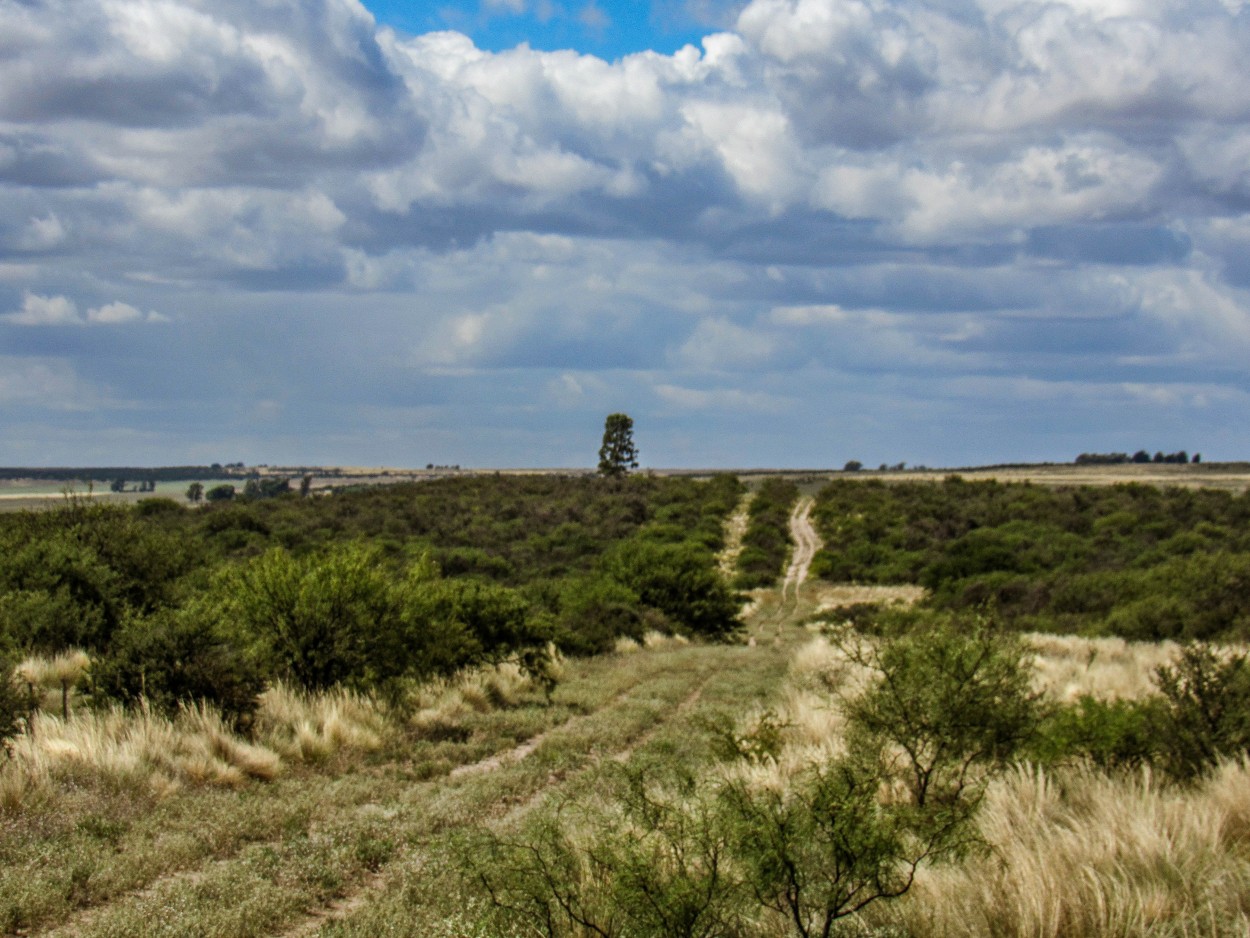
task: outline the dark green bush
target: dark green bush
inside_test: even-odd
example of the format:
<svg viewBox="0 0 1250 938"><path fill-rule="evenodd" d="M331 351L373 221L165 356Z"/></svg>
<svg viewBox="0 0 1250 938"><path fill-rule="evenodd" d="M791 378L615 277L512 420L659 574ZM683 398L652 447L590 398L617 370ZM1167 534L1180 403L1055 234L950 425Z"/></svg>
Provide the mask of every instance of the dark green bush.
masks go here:
<svg viewBox="0 0 1250 938"><path fill-rule="evenodd" d="M1162 712L1152 701L1106 701L1084 695L1072 704L1054 708L1042 722L1028 751L1031 757L1044 764L1086 759L1104 770L1130 770L1159 761L1161 743Z"/></svg>
<svg viewBox="0 0 1250 938"><path fill-rule="evenodd" d="M462 668L513 659L533 671L541 669L552 633L546 622L534 612L521 593L508 587L484 581L442 579L409 581L401 604L400 621L403 649L399 654L405 660L405 671L422 676L451 673Z"/></svg>
<svg viewBox="0 0 1250 938"><path fill-rule="evenodd" d="M1219 653L1206 645L1190 644L1184 648L1175 664L1158 668L1154 677L1165 703L1159 734L1159 742L1166 768L1175 778L1192 779L1209 770L1219 759L1242 757L1250 754L1250 666L1244 653Z"/></svg>
<svg viewBox="0 0 1250 938"><path fill-rule="evenodd" d="M135 505L134 510L139 516L147 518L173 514L179 514L186 510L179 502L171 498L165 497L153 497L142 499Z"/></svg>
<svg viewBox="0 0 1250 938"><path fill-rule="evenodd" d="M1005 624L1018 629L1107 632L1134 638L1241 639L1250 637L1250 497L1216 490L1163 489L1142 485L1058 488L949 479L940 484L837 480L820 491L814 515L826 545L813 562L813 573L832 580L872 583L921 583L932 591L925 604L938 609L971 610L990 604Z"/></svg>
<svg viewBox="0 0 1250 938"><path fill-rule="evenodd" d="M29 696L19 685L13 674L13 663L4 656L0 654L0 751L4 750L8 741L18 734L24 726L29 713Z"/></svg>
<svg viewBox="0 0 1250 938"><path fill-rule="evenodd" d="M601 568L604 573L636 594L644 605L659 611L678 628L709 638L726 638L742 626L737 617L739 606L737 598L718 573L714 556L700 546L688 542L680 544L657 543L642 539L635 539L618 545L604 557Z"/></svg>
<svg viewBox="0 0 1250 938"><path fill-rule="evenodd" d="M635 592L617 581L603 576L584 576L562 581L555 618L556 642L563 652L581 655L598 654L611 650L619 637L641 639L649 627L654 624Z"/></svg>
<svg viewBox="0 0 1250 938"><path fill-rule="evenodd" d="M236 726L248 723L266 683L262 669L227 623L221 621L219 608L199 600L178 609L165 609L146 617L130 616L116 632L110 653L94 662L93 671L96 692L131 705L143 700L168 715L182 706L208 701Z"/></svg>

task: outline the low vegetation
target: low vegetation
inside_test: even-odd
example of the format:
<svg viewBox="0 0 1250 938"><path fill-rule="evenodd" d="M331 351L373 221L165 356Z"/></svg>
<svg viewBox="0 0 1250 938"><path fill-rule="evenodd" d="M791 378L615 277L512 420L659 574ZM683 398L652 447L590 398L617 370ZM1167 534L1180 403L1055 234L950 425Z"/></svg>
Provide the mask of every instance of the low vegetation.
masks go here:
<svg viewBox="0 0 1250 938"><path fill-rule="evenodd" d="M749 589L774 585L782 574L792 546L789 527L790 512L799 496L798 486L786 479L769 477L762 482L748 506L748 524L742 539L742 549L737 558L735 584L738 588Z"/></svg>
<svg viewBox="0 0 1250 938"><path fill-rule="evenodd" d="M315 499L284 496L191 510L166 499L146 500L133 509L71 500L59 510L0 516L0 656L38 655L62 664L70 653L91 655L92 669L63 668L57 679L27 678L26 710L43 708L34 686L59 686L63 719L72 693L96 706L141 704L171 717L184 705L207 701L234 727L247 731L263 689L282 681L308 692L343 687L401 700L410 684L511 660L539 680L548 679L551 647L573 654L596 653L655 630L723 638L738 629L736 599L715 571L723 520L736 504L742 487L730 476L705 482L628 477L611 479L500 476L452 479L342 493ZM23 705L6 683L0 700L10 736Z"/></svg>
<svg viewBox="0 0 1250 938"><path fill-rule="evenodd" d="M872 604L874 590L843 591L858 604L819 609L808 586L787 598L759 589L745 626L716 560L725 519L744 499L736 479L662 481L624 476L557 485L499 477L300 499L296 495L190 510L160 502L128 513L70 503L64 512L1 523L4 638L0 722L10 741L0 768L0 932L587 937L1044 936L1243 934L1249 917L1250 658L1238 638L1243 496L1117 488L1052 492L1029 486L836 482L820 495L821 572L837 580L893 584L916 603ZM1155 634L1119 625L1167 596L1207 622ZM779 484L759 493L750 529L785 526L795 494ZM1104 607L1057 601L1099 583L1110 594ZM456 523L432 491L469 516Z"/></svg>
<svg viewBox="0 0 1250 938"><path fill-rule="evenodd" d="M967 612L990 606L1003 623L1017 630L1113 635L1142 640L1242 640L1250 634L1250 495L1207 489L1164 489L1138 484L1063 488L967 481L953 476L939 484L836 480L820 491L814 516L827 546L816 558L812 573L834 582L918 583L930 591L922 609Z"/></svg>

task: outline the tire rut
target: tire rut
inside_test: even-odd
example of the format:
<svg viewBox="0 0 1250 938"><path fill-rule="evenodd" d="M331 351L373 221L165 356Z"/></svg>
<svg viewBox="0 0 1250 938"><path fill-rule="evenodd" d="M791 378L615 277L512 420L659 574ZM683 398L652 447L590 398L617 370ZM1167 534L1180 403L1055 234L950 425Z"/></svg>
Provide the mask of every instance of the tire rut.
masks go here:
<svg viewBox="0 0 1250 938"><path fill-rule="evenodd" d="M510 805L503 811L484 818L492 826L501 826L513 823L535 808L555 790L608 762L625 763L672 721L685 715L696 706L713 674L708 674L663 718L615 753L591 758L572 775L559 780L556 785L538 788L521 801ZM390 871L421 866L424 858L418 851L405 850L361 883L358 888L309 913L306 918L277 934L277 938L309 938L325 925L345 920L385 889ZM570 728L594 715L585 714L542 733L500 756L493 756L462 768L461 774L450 773L448 778L469 779L515 764L534 752L544 740L559 730ZM623 691L606 704L603 710L621 705L631 697L630 691Z"/></svg>

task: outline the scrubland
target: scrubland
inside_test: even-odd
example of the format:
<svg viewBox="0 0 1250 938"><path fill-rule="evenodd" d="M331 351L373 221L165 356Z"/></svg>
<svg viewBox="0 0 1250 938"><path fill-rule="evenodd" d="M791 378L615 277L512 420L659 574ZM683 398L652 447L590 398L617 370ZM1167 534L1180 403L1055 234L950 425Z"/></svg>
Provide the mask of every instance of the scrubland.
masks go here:
<svg viewBox="0 0 1250 938"><path fill-rule="evenodd" d="M490 481L475 480L461 529L444 507L404 509L407 527L439 529L416 544L372 502L339 502L328 517L356 531L376 526L398 542L371 555L388 578L365 597L402 629L437 624L439 636L485 636L501 622L527 643L381 679L369 658L351 678L321 683L264 656L254 706L237 712L178 695L108 699L101 691L118 652L207 619L205 589L236 615L283 585L323 599L324 568L350 573L358 557L338 554L312 512L296 503L229 507L226 523L155 512L161 526L203 525L220 571L187 571L177 590L148 589L151 611L109 606L105 592L77 597L11 567L0 610L9 629L74 600L133 644L35 649L14 657L18 704L35 707L0 764L0 933L73 935L754 936L828 935L947 936L1246 935L1250 926L1250 685L1236 586L1244 545L1235 529L1245 497L1123 491L1071 495L935 484L926 492L838 488L817 496L824 578L791 591L755 584L739 627L691 628L706 611L668 592L711 571L756 578L761 544L779 569L796 550L784 527L797 490L599 489L575 510L598 518L591 563L576 559L579 523L525 496L490 507ZM84 526L51 537L86 570L107 557ZM1041 548L1029 540L1055 496L1068 507ZM629 555L688 570L691 580L640 575ZM487 549L506 527L530 546ZM137 670L139 689L182 687ZM1172 628L1199 605L1214 602L1195 627ZM98 585L115 588L127 566L118 560ZM1172 588L1170 619L1148 610ZM193 642L173 651L218 654Z"/></svg>

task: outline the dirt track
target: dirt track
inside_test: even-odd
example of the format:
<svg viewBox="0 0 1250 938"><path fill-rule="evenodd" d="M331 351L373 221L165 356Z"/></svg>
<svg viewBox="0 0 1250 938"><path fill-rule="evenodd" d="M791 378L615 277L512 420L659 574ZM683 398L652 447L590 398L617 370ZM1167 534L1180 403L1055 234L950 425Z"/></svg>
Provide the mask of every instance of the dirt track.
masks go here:
<svg viewBox="0 0 1250 938"><path fill-rule="evenodd" d="M782 583L781 594L783 606L789 600L797 605L799 589L806 579L815 554L821 546L821 542L811 522L811 514L816 501L812 498L806 496L798 499L791 515L790 522L791 537L795 545L790 564Z"/></svg>

